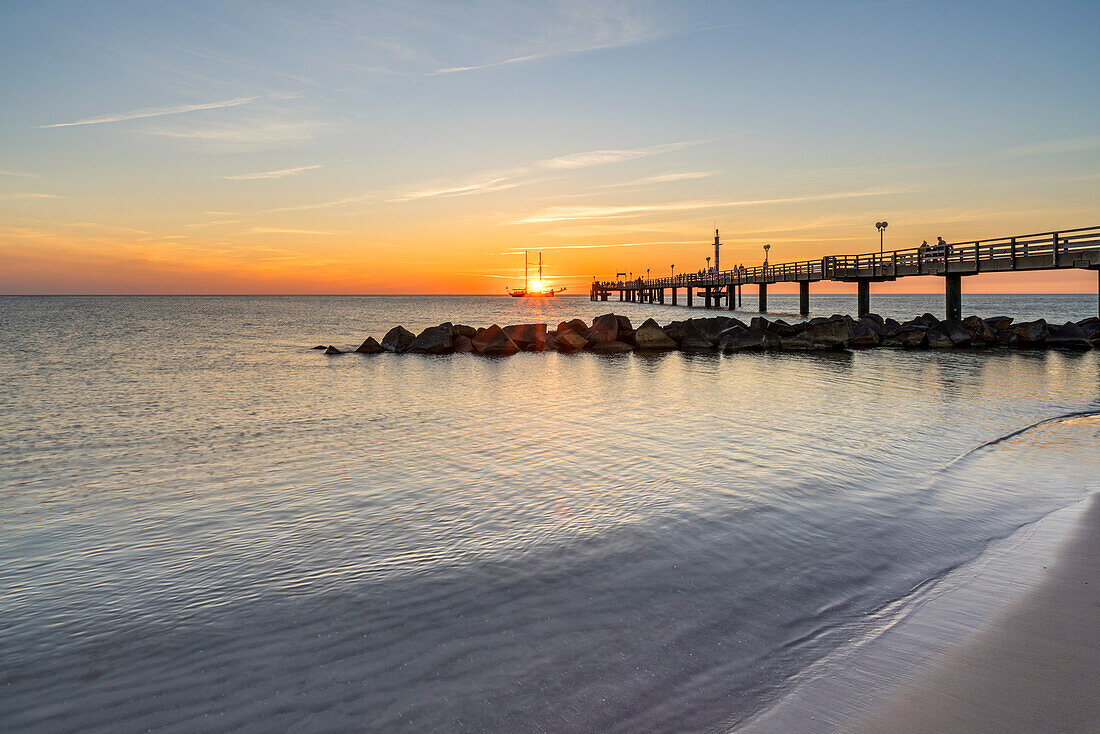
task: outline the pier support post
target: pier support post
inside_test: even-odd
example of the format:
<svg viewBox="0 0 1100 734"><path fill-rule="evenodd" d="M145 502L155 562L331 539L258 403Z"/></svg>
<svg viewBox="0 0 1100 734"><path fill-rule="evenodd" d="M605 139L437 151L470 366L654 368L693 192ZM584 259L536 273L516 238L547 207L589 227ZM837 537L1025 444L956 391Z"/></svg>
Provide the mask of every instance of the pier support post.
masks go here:
<svg viewBox="0 0 1100 734"><path fill-rule="evenodd" d="M693 302L694 286L689 285L686 289L687 295L687 307L693 307Z"/></svg>
<svg viewBox="0 0 1100 734"><path fill-rule="evenodd" d="M665 301L665 288L661 287L658 292L659 296L659 304L664 305Z"/></svg>
<svg viewBox="0 0 1100 734"><path fill-rule="evenodd" d="M858 317L867 316L870 312L870 280L859 280L857 283L857 307Z"/></svg>
<svg viewBox="0 0 1100 734"><path fill-rule="evenodd" d="M674 306L678 305L678 288L676 287L671 288L672 294L672 299L671 304Z"/></svg>
<svg viewBox="0 0 1100 734"><path fill-rule="evenodd" d="M759 294L758 311L761 313L767 313L767 283L759 283Z"/></svg>
<svg viewBox="0 0 1100 734"><path fill-rule="evenodd" d="M727 306L727 310L731 311L735 310L734 289L734 286L731 284L727 286L726 290Z"/></svg>
<svg viewBox="0 0 1100 734"><path fill-rule="evenodd" d="M799 284L799 314L806 317L809 313L809 281L801 281Z"/></svg>
<svg viewBox="0 0 1100 734"><path fill-rule="evenodd" d="M962 307L961 280L961 275L948 273L945 277L946 318L958 320L961 319Z"/></svg>
<svg viewBox="0 0 1100 734"><path fill-rule="evenodd" d="M741 307L743 304L743 285L738 283L737 290L737 297L738 307Z"/></svg>
<svg viewBox="0 0 1100 734"><path fill-rule="evenodd" d="M705 308L709 310L712 306L711 287L706 285L705 290Z"/></svg>

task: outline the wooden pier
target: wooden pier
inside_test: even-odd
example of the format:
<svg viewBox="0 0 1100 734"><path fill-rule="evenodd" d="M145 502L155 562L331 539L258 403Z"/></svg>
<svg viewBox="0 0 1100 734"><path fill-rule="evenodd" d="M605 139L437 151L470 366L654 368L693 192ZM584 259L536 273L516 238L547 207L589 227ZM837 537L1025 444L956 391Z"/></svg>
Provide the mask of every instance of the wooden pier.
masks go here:
<svg viewBox="0 0 1100 734"><path fill-rule="evenodd" d="M961 319L962 277L994 272L1056 270L1075 268L1094 270L1098 276L1098 315L1100 311L1100 226L985 240L961 242L859 255L833 255L814 260L721 271L716 268L706 273L677 275L673 277L611 282L593 282L589 298L594 301L607 301L612 293L617 292L619 301L693 306L695 297L701 297L705 308L721 308L723 299L729 311L741 306L743 285L757 286L759 312L767 312L767 289L769 284L797 282L799 286L799 310L803 316L810 312L810 284L826 280L857 284L857 307L859 317L870 312L870 285L906 277L931 275L943 277L945 282L946 317L950 319ZM716 264L719 244L716 232L715 242Z"/></svg>

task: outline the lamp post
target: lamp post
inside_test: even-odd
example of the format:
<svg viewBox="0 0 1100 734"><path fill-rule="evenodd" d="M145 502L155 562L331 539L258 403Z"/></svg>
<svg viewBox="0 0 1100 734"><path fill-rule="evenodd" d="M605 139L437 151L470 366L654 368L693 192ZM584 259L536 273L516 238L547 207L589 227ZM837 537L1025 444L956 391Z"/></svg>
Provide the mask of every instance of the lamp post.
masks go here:
<svg viewBox="0 0 1100 734"><path fill-rule="evenodd" d="M710 270L710 265L711 257L709 256L707 257L706 258L707 266L707 270L706 271L709 276Z"/></svg>
<svg viewBox="0 0 1100 734"><path fill-rule="evenodd" d="M765 270L765 278L766 276L766 269L768 265L768 252L771 246L770 244L764 244L763 247L765 254L764 266Z"/></svg>
<svg viewBox="0 0 1100 734"><path fill-rule="evenodd" d="M674 279L674 271L675 265L673 264L671 265L670 266L670 278Z"/></svg>
<svg viewBox="0 0 1100 734"><path fill-rule="evenodd" d="M880 234L880 260L884 254L883 238L884 240L884 232L888 225L888 222L885 221L875 222L875 225L878 230Z"/></svg>
<svg viewBox="0 0 1100 734"><path fill-rule="evenodd" d="M646 271L646 277L647 281L649 280L650 276L650 268L647 268Z"/></svg>

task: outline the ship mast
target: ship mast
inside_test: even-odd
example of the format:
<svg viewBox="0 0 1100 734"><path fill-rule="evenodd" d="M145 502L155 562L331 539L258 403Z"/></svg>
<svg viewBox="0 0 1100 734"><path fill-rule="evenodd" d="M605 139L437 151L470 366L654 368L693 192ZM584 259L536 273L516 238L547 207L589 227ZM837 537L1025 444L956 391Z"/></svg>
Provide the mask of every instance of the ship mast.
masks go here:
<svg viewBox="0 0 1100 734"><path fill-rule="evenodd" d="M525 282L524 289L526 293L528 286L528 277L527 273L528 265L528 251L524 251L525 265Z"/></svg>

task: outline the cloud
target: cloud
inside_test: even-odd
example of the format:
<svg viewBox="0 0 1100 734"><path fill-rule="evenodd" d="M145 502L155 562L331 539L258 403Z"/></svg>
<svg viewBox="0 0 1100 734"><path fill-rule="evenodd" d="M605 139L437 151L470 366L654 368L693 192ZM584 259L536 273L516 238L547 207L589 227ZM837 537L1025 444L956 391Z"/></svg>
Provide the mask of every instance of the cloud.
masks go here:
<svg viewBox="0 0 1100 734"><path fill-rule="evenodd" d="M223 176L222 178L230 180L250 180L277 179L296 174L305 171L317 169L323 166L319 164L306 166L254 173Z"/></svg>
<svg viewBox="0 0 1100 734"><path fill-rule="evenodd" d="M610 206L601 207L595 206L552 207L539 214L513 221L514 224L542 223L562 221L608 218L619 218L645 215L654 213L751 206L799 202L832 200L865 197L901 193L897 190L870 190L805 196L768 199L728 201L687 201L648 205Z"/></svg>
<svg viewBox="0 0 1100 734"><path fill-rule="evenodd" d="M236 98L215 102L156 107L142 109L70 122L41 125L40 128L53 128L110 123L138 119L180 114L202 110L215 109L238 106L248 104L261 98L258 96Z"/></svg>
<svg viewBox="0 0 1100 734"><path fill-rule="evenodd" d="M144 130L148 134L177 139L193 140L206 143L261 145L311 142L325 125L315 121L297 121L293 122L266 120L252 120L250 121L218 124L200 127L153 130Z"/></svg>
<svg viewBox="0 0 1100 734"><path fill-rule="evenodd" d="M1009 157L1050 154L1081 152L1093 150L1100 148L1100 136L1090 136L1029 144L1015 147L1004 151L1003 155Z"/></svg>
<svg viewBox="0 0 1100 734"><path fill-rule="evenodd" d="M664 183L705 178L712 176L718 171L706 171L664 174L651 176L624 182L605 185L603 188L609 188L626 187L658 183Z"/></svg>
<svg viewBox="0 0 1100 734"><path fill-rule="evenodd" d="M705 141L700 140L669 143L633 149L619 149L597 150L563 156L540 161L536 164L541 167L555 169L573 169L621 162L681 150Z"/></svg>
<svg viewBox="0 0 1100 734"><path fill-rule="evenodd" d="M510 181L508 176L500 176L482 182L453 186L437 189L430 189L413 192L387 200L388 203L402 203L419 199L463 196L512 188L529 182L521 181Z"/></svg>
<svg viewBox="0 0 1100 734"><path fill-rule="evenodd" d="M18 192L18 193L4 194L0 195L0 199L6 200L29 199L58 199L63 197L51 194Z"/></svg>
<svg viewBox="0 0 1100 734"><path fill-rule="evenodd" d="M40 178L40 174L35 174L26 172L10 170L0 170L0 175L4 175L17 177Z"/></svg>
<svg viewBox="0 0 1100 734"><path fill-rule="evenodd" d="M516 39L544 39L536 44L526 40L492 49L493 36L477 33L477 52L487 48L488 60L475 63L438 67L429 74L445 75L511 66L552 58L630 46L649 41L667 34L670 30L669 20L660 16L660 12L649 3L631 2L596 3L576 2L545 2L536 4L506 4L491 6L489 17L474 19L480 30L489 27L497 37ZM445 30L453 37L462 33L452 21Z"/></svg>

